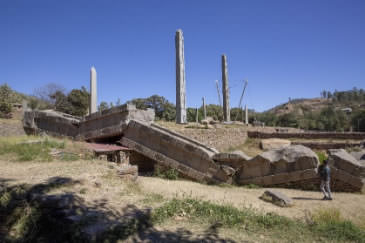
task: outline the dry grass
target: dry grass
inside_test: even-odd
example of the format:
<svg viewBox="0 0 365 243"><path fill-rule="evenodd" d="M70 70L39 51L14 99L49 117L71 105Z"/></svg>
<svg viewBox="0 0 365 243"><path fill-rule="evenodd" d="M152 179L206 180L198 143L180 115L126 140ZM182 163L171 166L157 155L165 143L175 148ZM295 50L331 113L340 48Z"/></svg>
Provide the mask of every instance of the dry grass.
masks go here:
<svg viewBox="0 0 365 243"><path fill-rule="evenodd" d="M140 208L150 207L155 208L162 207L165 203L174 199L183 200L191 198L201 201L209 201L217 205L229 205L240 210L249 210L258 214L276 213L275 214L304 222L308 214L315 216L314 220L322 220L327 217L344 220L350 220L360 226L365 228L365 195L361 194L339 193L334 193L334 201L324 201L318 200L323 196L319 192L282 189L276 189L294 199L295 205L290 208L281 208L258 199L266 189L258 188L250 189L242 187L230 186L225 187L206 185L184 180L175 181L152 177L139 177L138 182L125 181L117 176L114 166L108 162L94 159L88 159L73 161L62 161L54 160L51 164L37 161L31 161L24 163L19 163L0 157L1 179L9 180L9 185L15 185L25 183L34 185L45 182L52 177L67 177L80 182L69 186L56 188L48 193L52 194L73 193L84 200L86 206L102 205L99 209L106 212L116 212L123 213L124 209L130 205ZM276 235L261 233L249 234L244 225L237 228L222 227L214 228L212 224L207 222L196 222L183 214L184 218L180 216L171 218L154 228L157 232L178 232L177 235L181 236L185 234L195 239L203 239L209 235L217 234L221 238L239 241L247 240L261 242L265 241L269 242L283 238ZM79 154L88 153L84 143L65 140L55 140L59 142L64 141L66 149ZM13 143L38 138L21 137L10 137L2 140ZM256 148L258 141L249 139L244 145L250 148ZM300 238L304 241L311 241L311 238ZM15 228L16 232L21 232L22 228ZM341 212L340 216L336 217L336 212ZM179 231L182 227L185 231ZM323 214L317 212L328 212Z"/></svg>
<svg viewBox="0 0 365 243"><path fill-rule="evenodd" d="M314 212L320 209L324 209L329 207L336 208L341 211L343 217L353 221L360 225L364 221L358 216L362 215L365 216L365 195L361 194L347 193L333 193L334 201L325 201L319 200L324 196L319 192L305 191L290 189L275 189L294 199L295 206L290 208L284 208L278 207L270 203L265 202L259 199L267 188L262 188L250 189L242 187L230 187L210 186L188 181L167 181L157 178L147 178L141 178L140 182L143 191L152 191L155 193L160 194L169 199L176 198L196 198L202 200L208 200L218 204L228 204L233 205L238 208L251 208L257 211L266 213L273 212L279 215L286 216L290 218L295 218L304 219L307 212Z"/></svg>

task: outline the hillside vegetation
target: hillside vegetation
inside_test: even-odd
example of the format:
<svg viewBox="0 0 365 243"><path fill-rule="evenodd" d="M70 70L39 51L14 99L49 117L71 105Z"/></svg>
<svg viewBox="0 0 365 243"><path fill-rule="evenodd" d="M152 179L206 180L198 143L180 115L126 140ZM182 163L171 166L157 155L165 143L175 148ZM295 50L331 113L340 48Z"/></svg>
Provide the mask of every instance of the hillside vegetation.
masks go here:
<svg viewBox="0 0 365 243"><path fill-rule="evenodd" d="M287 103L275 107L263 113L254 113L253 118L261 121L270 126L296 127L308 130L331 131L358 131L365 132L365 91L362 89L353 88L355 89L348 91L336 91L333 93L326 91L321 92L322 98L306 99L297 99L291 100Z"/></svg>

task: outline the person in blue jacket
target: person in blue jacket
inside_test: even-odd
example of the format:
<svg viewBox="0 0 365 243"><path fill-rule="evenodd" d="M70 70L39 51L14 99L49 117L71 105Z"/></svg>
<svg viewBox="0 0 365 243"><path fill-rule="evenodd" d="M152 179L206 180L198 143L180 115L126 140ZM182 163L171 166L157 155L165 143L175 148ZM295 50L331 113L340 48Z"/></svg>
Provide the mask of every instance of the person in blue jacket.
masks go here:
<svg viewBox="0 0 365 243"><path fill-rule="evenodd" d="M319 169L319 173L321 180L320 188L324 195L324 198L321 200L332 200L331 192L330 187L330 182L331 170L328 163L328 159L324 160L322 165L320 165Z"/></svg>

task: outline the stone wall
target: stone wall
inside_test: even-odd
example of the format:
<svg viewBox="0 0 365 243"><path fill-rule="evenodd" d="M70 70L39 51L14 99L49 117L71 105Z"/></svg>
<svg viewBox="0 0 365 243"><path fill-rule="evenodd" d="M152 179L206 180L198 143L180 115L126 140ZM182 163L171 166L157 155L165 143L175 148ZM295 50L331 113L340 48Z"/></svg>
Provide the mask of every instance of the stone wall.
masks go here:
<svg viewBox="0 0 365 243"><path fill-rule="evenodd" d="M359 142L292 142L293 145L302 145L308 147L312 149L323 150L334 149L349 148L358 147L362 144Z"/></svg>
<svg viewBox="0 0 365 243"><path fill-rule="evenodd" d="M268 133L256 131L249 131L248 133L248 137L253 138L282 138L286 139L290 138L311 139L346 139L361 140L365 139L365 133L361 132L348 132L344 133L336 132L306 132L290 133L292 132L284 133L276 132L272 133Z"/></svg>

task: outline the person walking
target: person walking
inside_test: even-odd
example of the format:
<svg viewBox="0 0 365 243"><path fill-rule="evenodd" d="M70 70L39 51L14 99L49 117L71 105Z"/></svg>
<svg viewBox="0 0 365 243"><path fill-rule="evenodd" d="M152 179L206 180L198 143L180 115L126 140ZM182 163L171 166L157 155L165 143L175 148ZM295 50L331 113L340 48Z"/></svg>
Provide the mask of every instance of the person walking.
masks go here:
<svg viewBox="0 0 365 243"><path fill-rule="evenodd" d="M320 165L319 169L319 173L321 180L320 189L324 195L324 198L321 200L332 200L331 192L330 187L330 178L331 170L328 164L328 159L324 160L322 165Z"/></svg>

